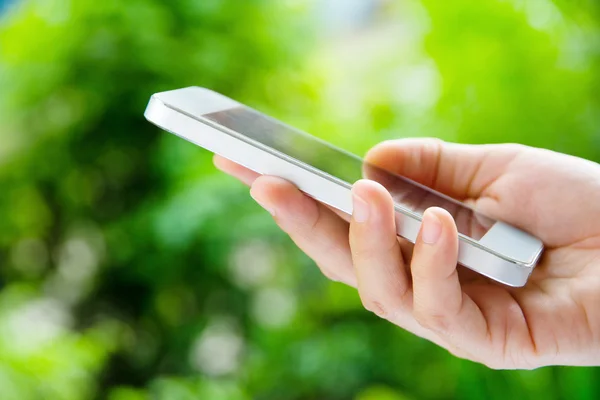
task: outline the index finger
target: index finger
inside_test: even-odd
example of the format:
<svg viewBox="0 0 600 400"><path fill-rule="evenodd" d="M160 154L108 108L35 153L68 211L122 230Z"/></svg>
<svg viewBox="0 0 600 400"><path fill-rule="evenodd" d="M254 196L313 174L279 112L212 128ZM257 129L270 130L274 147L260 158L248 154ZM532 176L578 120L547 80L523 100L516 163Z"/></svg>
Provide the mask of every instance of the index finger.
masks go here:
<svg viewBox="0 0 600 400"><path fill-rule="evenodd" d="M215 154L213 158L213 162L216 167L220 170L236 178L248 186L251 186L254 181L261 175L234 162L219 155Z"/></svg>

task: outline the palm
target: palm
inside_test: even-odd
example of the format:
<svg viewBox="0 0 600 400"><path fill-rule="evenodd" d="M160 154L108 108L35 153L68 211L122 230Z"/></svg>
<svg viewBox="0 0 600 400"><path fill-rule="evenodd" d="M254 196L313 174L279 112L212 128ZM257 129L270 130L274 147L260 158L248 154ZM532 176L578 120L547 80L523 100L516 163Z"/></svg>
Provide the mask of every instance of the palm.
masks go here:
<svg viewBox="0 0 600 400"><path fill-rule="evenodd" d="M403 317L392 321L447 348L456 355L499 368L528 368L551 364L595 364L600 355L586 350L590 348L600 348L600 315L593 312L600 299L600 224L600 202L592 200L600 198L600 168L597 164L552 152L515 145L464 146L447 144L438 141L406 140L383 143L370 151L366 158L371 162L427 185L469 204L486 215L512 224L537 236L548 248L525 288L515 289L496 284L478 274L463 268L458 269L466 310L462 323L470 326L451 340L447 339L453 329L439 318L423 330L409 318Z"/></svg>
<svg viewBox="0 0 600 400"><path fill-rule="evenodd" d="M478 304L487 318L492 351L499 352L501 366L517 367L553 364L593 364L598 362L599 354L586 350L599 348L600 316L594 310L600 299L600 226L596 222L600 217L600 203L591 199L600 197L600 174L589 175L590 168L600 168L582 160L539 150L527 149L516 153L505 167L504 172L489 184L474 203L484 213L517 225L540 237L547 246L547 251L533 273L527 286L519 289L511 289L487 283L483 278L475 277L463 283L463 291ZM503 161L491 157L486 161L492 164ZM482 165L479 171L487 171L486 166Z"/></svg>
<svg viewBox="0 0 600 400"><path fill-rule="evenodd" d="M417 139L386 142L374 147L366 157L371 163L400 174L469 204L482 213L514 225L539 237L546 244L546 251L525 288L515 289L500 285L464 268L456 269L457 231L451 216L443 213L445 237L443 245L427 246L419 239L414 249L396 236L392 198L382 186L367 181L353 185L353 193L366 198L376 216L370 223L361 223L314 201L301 193L290 183L277 178L263 177L218 157L214 160L219 168L252 186L253 197L273 213L278 224L306 254L313 258L326 276L357 288L365 307L405 329L439 344L455 354L497 368L528 368L552 364L588 365L597 364L600 357L600 314L595 309L600 300L600 206L600 165L552 152L515 145L472 146L448 144L435 140Z"/></svg>

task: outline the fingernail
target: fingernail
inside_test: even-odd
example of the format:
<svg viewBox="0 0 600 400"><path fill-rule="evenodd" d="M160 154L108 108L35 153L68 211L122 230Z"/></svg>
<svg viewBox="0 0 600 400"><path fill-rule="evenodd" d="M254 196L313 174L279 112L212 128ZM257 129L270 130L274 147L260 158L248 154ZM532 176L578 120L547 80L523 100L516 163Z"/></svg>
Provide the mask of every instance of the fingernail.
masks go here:
<svg viewBox="0 0 600 400"><path fill-rule="evenodd" d="M433 244L437 243L442 233L442 224L439 218L435 214L435 213L427 209L424 214L422 223L421 228L421 239L424 243L429 244Z"/></svg>
<svg viewBox="0 0 600 400"><path fill-rule="evenodd" d="M353 219L359 223L363 223L367 221L369 217L370 212L370 208L368 203L363 199L359 196L353 193Z"/></svg>
<svg viewBox="0 0 600 400"><path fill-rule="evenodd" d="M275 216L275 209L269 206L261 200L256 197L251 190L250 194L253 199L264 209L269 212L272 216Z"/></svg>

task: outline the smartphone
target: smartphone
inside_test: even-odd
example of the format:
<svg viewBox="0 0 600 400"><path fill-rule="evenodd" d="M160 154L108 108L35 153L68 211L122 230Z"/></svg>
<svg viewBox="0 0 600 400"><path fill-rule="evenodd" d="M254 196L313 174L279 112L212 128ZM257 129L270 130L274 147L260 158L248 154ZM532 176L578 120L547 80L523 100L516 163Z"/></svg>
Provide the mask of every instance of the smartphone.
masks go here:
<svg viewBox="0 0 600 400"><path fill-rule="evenodd" d="M358 156L337 148L318 138L283 123L211 90L196 86L153 94L145 112L146 119L160 128L261 174L277 176L290 181L305 193L319 201L348 214L352 214L352 183L364 178L378 181L391 193L395 203L397 234L414 243L419 231L423 213L428 207L435 206L448 210L455 219L459 234L459 264L501 283L515 287L525 285L543 250L543 244L539 239L504 222L493 220L462 203L411 180L366 162Z"/></svg>

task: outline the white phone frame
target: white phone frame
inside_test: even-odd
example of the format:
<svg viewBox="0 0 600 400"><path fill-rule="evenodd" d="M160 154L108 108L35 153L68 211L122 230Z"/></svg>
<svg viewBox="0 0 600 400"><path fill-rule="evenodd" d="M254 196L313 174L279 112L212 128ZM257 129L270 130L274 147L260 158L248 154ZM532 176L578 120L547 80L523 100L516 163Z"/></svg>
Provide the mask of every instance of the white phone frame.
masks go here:
<svg viewBox="0 0 600 400"><path fill-rule="evenodd" d="M203 115L238 107L244 105L215 92L200 87L189 87L155 94L151 98L145 112L146 119L161 128L182 138L261 174L281 177L293 183L301 190L319 201L351 215L352 207L351 184L323 172L207 119ZM460 233L458 262L466 267L492 279L510 286L519 287L525 285L543 250L543 245L540 240L531 235L503 222L497 221L479 241L473 239ZM417 237L421 223L421 215L396 205L396 223L398 235L414 243Z"/></svg>

